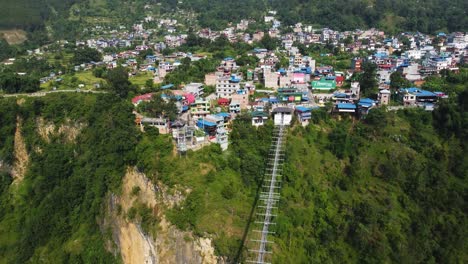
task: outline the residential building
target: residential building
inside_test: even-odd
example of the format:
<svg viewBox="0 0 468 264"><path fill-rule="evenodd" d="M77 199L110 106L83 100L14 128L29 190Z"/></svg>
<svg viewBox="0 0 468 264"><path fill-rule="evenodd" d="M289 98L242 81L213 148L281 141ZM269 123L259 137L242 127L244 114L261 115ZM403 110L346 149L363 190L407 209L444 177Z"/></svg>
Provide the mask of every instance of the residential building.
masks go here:
<svg viewBox="0 0 468 264"><path fill-rule="evenodd" d="M410 88L400 89L400 95L403 101L404 105L413 105L417 104L422 105L429 103L430 104L437 102L439 96L435 93L429 91L418 89L420 88L412 87L414 88Z"/></svg>
<svg viewBox="0 0 468 264"><path fill-rule="evenodd" d="M198 99L193 103L192 104L190 109L190 113L194 119L202 118L206 116L210 113L210 102L204 99Z"/></svg>
<svg viewBox="0 0 468 264"><path fill-rule="evenodd" d="M184 92L185 91L192 94L196 97L200 97L203 96L204 92L204 88L202 83L189 83L191 84L187 84L184 88Z"/></svg>
<svg viewBox="0 0 468 264"><path fill-rule="evenodd" d="M296 110L297 118L302 125L304 125L308 124L310 119L311 119L312 113L311 115L312 108L308 107L301 106L297 106L295 110Z"/></svg>
<svg viewBox="0 0 468 264"><path fill-rule="evenodd" d="M286 107L278 107L274 109L273 108L272 114L273 112L274 121L274 125L290 125L292 121L293 111L294 113L293 109Z"/></svg>
<svg viewBox="0 0 468 264"><path fill-rule="evenodd" d="M230 113L240 113L241 110L240 103L236 101L231 101L231 103L229 105L229 109Z"/></svg>
<svg viewBox="0 0 468 264"><path fill-rule="evenodd" d="M388 105L390 101L390 91L386 89L382 89L384 90L380 90L379 94L378 99L380 105Z"/></svg>
<svg viewBox="0 0 468 264"><path fill-rule="evenodd" d="M351 86L350 91L353 97L358 98L359 98L360 92L360 83L358 82L351 82Z"/></svg>
<svg viewBox="0 0 468 264"><path fill-rule="evenodd" d="M241 110L246 109L247 109L249 104L249 95L246 90L237 90L236 93L233 94L231 98L232 98L231 103L234 102L238 103Z"/></svg>
<svg viewBox="0 0 468 264"><path fill-rule="evenodd" d="M139 125L144 125L154 127L158 129L160 134L166 134L170 133L169 120L160 118L154 118L145 117L137 119L137 123L139 123Z"/></svg>
<svg viewBox="0 0 468 264"><path fill-rule="evenodd" d="M265 123L268 119L268 114L262 111L256 111L252 112L252 125L257 127L260 126L264 125Z"/></svg>
<svg viewBox="0 0 468 264"><path fill-rule="evenodd" d="M279 74L276 72L274 72L269 69L265 68L264 71L264 84L266 88L271 88L276 90L279 86Z"/></svg>
<svg viewBox="0 0 468 264"><path fill-rule="evenodd" d="M238 90L240 89L240 78L235 75L230 75L232 76L225 76L217 78L216 85L216 94L217 98L223 98L232 99L232 95Z"/></svg>
<svg viewBox="0 0 468 264"><path fill-rule="evenodd" d="M212 86L216 85L217 76L216 73L209 73L205 75L205 82L204 80L205 85Z"/></svg>
<svg viewBox="0 0 468 264"><path fill-rule="evenodd" d="M286 87L282 88L278 88L278 100L281 102L297 102L308 101L309 99L307 93L307 91L302 91L295 87Z"/></svg>

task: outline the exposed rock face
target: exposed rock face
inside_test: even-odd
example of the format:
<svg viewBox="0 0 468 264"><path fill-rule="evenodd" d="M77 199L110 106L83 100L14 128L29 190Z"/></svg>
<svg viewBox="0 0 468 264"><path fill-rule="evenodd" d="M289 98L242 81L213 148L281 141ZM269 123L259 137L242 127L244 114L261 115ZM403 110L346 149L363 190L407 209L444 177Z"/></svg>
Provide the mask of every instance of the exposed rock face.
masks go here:
<svg viewBox="0 0 468 264"><path fill-rule="evenodd" d="M15 134L14 139L14 155L15 159L13 165L11 173L15 184L20 183L24 178L29 162L29 157L21 130L22 122L21 118L17 116L17 121Z"/></svg>
<svg viewBox="0 0 468 264"><path fill-rule="evenodd" d="M76 122L71 121L70 119L66 119L64 123L57 127L54 123L50 122L46 122L43 118L37 118L36 123L38 133L46 142L50 142L50 136L63 136L67 143L74 143L77 137L81 131L86 125L82 123Z"/></svg>
<svg viewBox="0 0 468 264"><path fill-rule="evenodd" d="M170 195L165 193L166 188L157 187L150 182L143 173L138 173L135 168L130 168L123 179L122 192L120 196L112 195L109 200L108 207L108 213L111 217L107 217L104 224L111 227L114 242L120 250L120 252L123 262L127 264L150 263L218 263L218 259L214 253L214 249L209 238L195 238L193 233L179 230L165 219L163 212L164 208L171 207L183 200L182 194L178 193ZM151 208L153 213L159 220L157 232L154 236L144 232L136 221L127 219L125 215L135 202L142 203ZM139 190L138 195L131 191L138 186ZM116 212L121 209L120 215Z"/></svg>

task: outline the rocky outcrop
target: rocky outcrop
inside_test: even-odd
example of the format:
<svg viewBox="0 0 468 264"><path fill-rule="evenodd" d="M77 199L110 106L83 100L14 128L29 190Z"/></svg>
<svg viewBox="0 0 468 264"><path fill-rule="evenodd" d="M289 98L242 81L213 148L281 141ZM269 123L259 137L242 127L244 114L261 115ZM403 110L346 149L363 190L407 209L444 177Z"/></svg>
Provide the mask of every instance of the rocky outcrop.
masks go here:
<svg viewBox="0 0 468 264"><path fill-rule="evenodd" d="M36 124L38 133L46 142L50 142L51 136L63 136L64 140L68 143L72 143L76 142L77 137L81 131L86 125L82 123L78 122L74 122L67 118L63 123L58 126L52 122L47 122L41 117L36 119Z"/></svg>
<svg viewBox="0 0 468 264"><path fill-rule="evenodd" d="M21 130L22 125L22 121L20 117L17 117L16 129L14 139L14 157L15 157L13 165L11 172L15 184L20 183L24 178L29 162L29 157Z"/></svg>
<svg viewBox="0 0 468 264"><path fill-rule="evenodd" d="M215 256L213 247L210 238L197 238L191 232L181 231L167 221L164 215L164 208L171 207L179 203L183 200L183 195L179 192L169 194L167 187L153 185L146 177L143 173L139 173L136 169L132 168L127 171L123 181L121 195L111 195L108 201L108 216L105 221L104 226L111 227L113 240L120 252L123 262L127 264L150 263L218 263L218 258ZM157 231L153 234L148 234L143 231L136 220L129 220L126 216L127 212L135 203L142 203L151 208L154 215L158 220ZM140 190L137 192L133 191L136 189Z"/></svg>

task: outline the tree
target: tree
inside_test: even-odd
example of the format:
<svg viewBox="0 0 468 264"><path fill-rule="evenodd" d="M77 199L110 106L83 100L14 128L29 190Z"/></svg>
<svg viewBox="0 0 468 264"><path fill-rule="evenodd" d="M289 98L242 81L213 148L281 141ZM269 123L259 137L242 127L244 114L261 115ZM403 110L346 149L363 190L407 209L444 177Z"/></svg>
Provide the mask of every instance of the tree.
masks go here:
<svg viewBox="0 0 468 264"><path fill-rule="evenodd" d="M89 48L90 47L85 47L83 48L79 48L75 50L73 59L73 63L78 64L87 63L93 61L97 62L101 60L102 58L101 53L95 49Z"/></svg>
<svg viewBox="0 0 468 264"><path fill-rule="evenodd" d="M263 47L269 50L275 50L278 46L278 41L275 39L271 38L269 34L265 34L263 38L261 39L259 44Z"/></svg>
<svg viewBox="0 0 468 264"><path fill-rule="evenodd" d="M376 76L377 65L373 63L367 61L362 64L362 68L363 72L358 77L361 89L362 96L365 97L371 96L376 94L378 89L378 86Z"/></svg>
<svg viewBox="0 0 468 264"><path fill-rule="evenodd" d="M164 99L162 93L157 93L152 96L152 100L148 102L144 102L139 105L139 111L150 115L150 116L170 119L172 121L177 118L178 110L176 105L175 100L172 95L168 95L166 94Z"/></svg>
<svg viewBox="0 0 468 264"><path fill-rule="evenodd" d="M154 55L154 51L151 49L146 49L148 50L144 50L140 52L139 56L141 59L145 59L148 55Z"/></svg>
<svg viewBox="0 0 468 264"><path fill-rule="evenodd" d="M154 81L152 79L148 79L145 83L145 87L148 89L152 89L154 86Z"/></svg>
<svg viewBox="0 0 468 264"><path fill-rule="evenodd" d="M403 76L401 72L397 71L390 75L390 82L391 80L390 88L395 89L403 88L407 88L412 86L412 83Z"/></svg>
<svg viewBox="0 0 468 264"><path fill-rule="evenodd" d="M126 69L120 66L116 68L109 71L107 75L107 81L110 86L110 89L121 98L126 98L128 94L131 89L131 84L128 78L128 74Z"/></svg>
<svg viewBox="0 0 468 264"><path fill-rule="evenodd" d="M9 45L7 41L5 41L0 35L0 61L4 61L3 60L13 56L15 55L15 51L14 48Z"/></svg>
<svg viewBox="0 0 468 264"><path fill-rule="evenodd" d="M251 67L255 67L257 63L260 60L255 56L251 56L243 55L236 59L237 64L240 66L247 66L247 65Z"/></svg>
<svg viewBox="0 0 468 264"><path fill-rule="evenodd" d="M40 88L40 84L39 79L27 75L21 76L11 72L0 73L0 89L7 93L30 93L38 91Z"/></svg>
<svg viewBox="0 0 468 264"><path fill-rule="evenodd" d="M103 78L104 75L106 71L107 70L103 67L97 67L93 69L93 75L98 78Z"/></svg>

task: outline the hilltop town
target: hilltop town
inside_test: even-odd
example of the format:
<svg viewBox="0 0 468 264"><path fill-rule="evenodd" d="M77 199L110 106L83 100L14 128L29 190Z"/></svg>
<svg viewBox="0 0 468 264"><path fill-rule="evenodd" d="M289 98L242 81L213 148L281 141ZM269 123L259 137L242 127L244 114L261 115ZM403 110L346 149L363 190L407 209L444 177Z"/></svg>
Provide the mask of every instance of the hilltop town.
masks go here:
<svg viewBox="0 0 468 264"><path fill-rule="evenodd" d="M468 157L468 38L465 1L453 0L448 8L443 0L367 1L261 0L182 0L178 1L132 0L6 0L0 11L0 200L0 263L286 263L467 263L468 219L466 212Z"/></svg>
<svg viewBox="0 0 468 264"><path fill-rule="evenodd" d="M275 16L276 11L270 11L261 23L267 30L250 30L255 21L246 20L219 31L203 28L182 33L180 28L188 28L174 19L156 19L149 16L129 29L124 26L112 28L97 26L88 29L89 37L75 42L61 41L28 52L26 56L6 60L3 67L24 70L15 74L26 77L32 74L23 66L32 60L39 64L40 86L32 90L58 90L63 89L102 90L106 87L105 74L120 66L127 71L129 80L135 86L133 102L135 107L136 123L142 126L156 126L161 133L172 133L181 151L216 142L226 149L228 144L229 123L239 115L249 114L254 127L262 125L282 110L287 116L287 120L296 120L305 126L316 110L323 109L333 115L351 115L357 118L364 118L373 108L384 107L388 110L395 110L407 107L420 107L430 111L437 107L437 102L448 98L451 92L431 84L431 76L457 74L467 61L468 34L462 32L446 33L441 32L434 36L407 32L391 35L376 29L347 31L342 32L327 28L317 28L299 23L285 28ZM163 103L174 104L172 108L175 112L170 116L160 109ZM150 103L156 95L164 100L159 106ZM18 91L27 90L19 87Z"/></svg>

